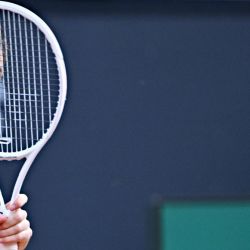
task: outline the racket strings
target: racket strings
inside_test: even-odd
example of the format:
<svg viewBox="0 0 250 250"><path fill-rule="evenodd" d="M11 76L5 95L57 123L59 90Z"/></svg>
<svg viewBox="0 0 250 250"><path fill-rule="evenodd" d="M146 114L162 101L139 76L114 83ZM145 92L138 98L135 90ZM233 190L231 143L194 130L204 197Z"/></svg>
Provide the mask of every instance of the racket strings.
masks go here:
<svg viewBox="0 0 250 250"><path fill-rule="evenodd" d="M47 131L50 126L57 108L59 96L59 77L55 57L47 40L42 32L30 21L19 15L6 10L1 10L0 13L0 105L0 151L5 152L15 152L26 149L37 143ZM1 138L8 138L7 143L1 143Z"/></svg>

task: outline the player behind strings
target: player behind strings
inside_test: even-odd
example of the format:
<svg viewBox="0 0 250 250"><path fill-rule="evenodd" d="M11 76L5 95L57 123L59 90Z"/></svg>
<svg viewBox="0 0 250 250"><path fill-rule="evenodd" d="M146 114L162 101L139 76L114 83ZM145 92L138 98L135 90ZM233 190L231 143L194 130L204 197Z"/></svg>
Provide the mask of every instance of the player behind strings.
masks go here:
<svg viewBox="0 0 250 250"><path fill-rule="evenodd" d="M14 213L11 215L13 216L7 217L0 213L0 243L4 244L9 243L14 243L18 245L18 250L24 250L27 246L29 242L32 235L32 231L30 227L30 223L27 218L27 212L22 208L29 198L24 194L20 194L12 205L9 203L5 206ZM5 39L4 39L1 27L0 28L0 120L1 118L0 125L0 137L4 137L4 107L6 100L6 91L3 80L4 74L4 65L7 60L7 53L8 49L6 45Z"/></svg>

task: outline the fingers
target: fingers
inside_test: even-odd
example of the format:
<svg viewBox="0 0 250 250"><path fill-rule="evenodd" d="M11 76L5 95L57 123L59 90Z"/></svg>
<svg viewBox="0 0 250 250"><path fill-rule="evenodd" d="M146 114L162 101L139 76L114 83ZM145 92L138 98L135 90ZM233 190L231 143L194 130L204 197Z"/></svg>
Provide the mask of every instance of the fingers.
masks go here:
<svg viewBox="0 0 250 250"><path fill-rule="evenodd" d="M19 242L24 243L28 242L31 237L33 233L31 229L29 228L25 229L27 230L22 231L17 234L11 235L7 237L3 238L0 238L0 243L14 243Z"/></svg>
<svg viewBox="0 0 250 250"><path fill-rule="evenodd" d="M20 194L14 202L13 204L8 203L6 206L11 211L8 217L0 214L0 243L14 243L18 244L18 249L20 250L24 250L28 244L33 233L30 227L30 223L27 219L27 213L25 210L21 209L22 207L28 200L27 196L23 194Z"/></svg>
<svg viewBox="0 0 250 250"><path fill-rule="evenodd" d="M0 215L0 225L7 221L8 218L5 216L1 214Z"/></svg>
<svg viewBox="0 0 250 250"><path fill-rule="evenodd" d="M10 202L6 204L6 206L9 210L13 211L22 207L27 203L28 199L28 197L24 194L19 194L16 200L15 200L13 204L10 204Z"/></svg>
<svg viewBox="0 0 250 250"><path fill-rule="evenodd" d="M5 221L1 224L0 225L0 243L14 243L18 244L18 249L20 250L24 250L28 244L33 233L30 227L30 223L27 219L27 212L21 209L19 209L12 212L8 218L3 218Z"/></svg>
<svg viewBox="0 0 250 250"><path fill-rule="evenodd" d="M8 228L13 227L15 225L20 223L21 221L26 220L27 216L27 212L21 209L18 209L11 213L9 217L8 217L6 221L5 221L1 224L0 225L0 230L4 230Z"/></svg>
<svg viewBox="0 0 250 250"><path fill-rule="evenodd" d="M26 233L21 236L21 240L18 243L18 248L19 250L23 250L26 249L27 246L33 234L32 228L31 230L30 228L26 230Z"/></svg>
<svg viewBox="0 0 250 250"><path fill-rule="evenodd" d="M9 228L2 230L0 230L0 238L2 238L17 234L18 234L23 231L26 231L30 226L30 222L28 220L24 220L19 223Z"/></svg>

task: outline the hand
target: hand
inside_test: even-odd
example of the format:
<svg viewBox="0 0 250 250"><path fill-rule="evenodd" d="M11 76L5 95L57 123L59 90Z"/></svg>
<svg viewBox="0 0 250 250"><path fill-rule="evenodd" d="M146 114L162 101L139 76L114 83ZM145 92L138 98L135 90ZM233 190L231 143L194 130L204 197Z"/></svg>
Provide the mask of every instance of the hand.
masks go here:
<svg viewBox="0 0 250 250"><path fill-rule="evenodd" d="M30 227L30 223L27 219L27 213L25 210L21 209L23 205L27 202L28 199L26 195L22 194L20 194L12 205L11 206L9 202L6 206L10 211L12 211L11 215L8 217L1 215L0 216L0 243L16 243L18 246L18 250L24 250L27 246L30 239L32 235L32 231Z"/></svg>

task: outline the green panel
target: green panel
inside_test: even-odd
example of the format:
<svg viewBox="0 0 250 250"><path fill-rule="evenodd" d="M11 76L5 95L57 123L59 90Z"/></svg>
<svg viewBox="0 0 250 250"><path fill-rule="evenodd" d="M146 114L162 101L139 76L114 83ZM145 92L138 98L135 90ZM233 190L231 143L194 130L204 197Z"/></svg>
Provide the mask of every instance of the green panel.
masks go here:
<svg viewBox="0 0 250 250"><path fill-rule="evenodd" d="M241 250L250 250L250 202L245 201L241 202L166 202L162 207L160 211L161 219L160 223L161 227L161 250Z"/></svg>

